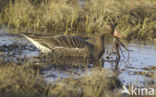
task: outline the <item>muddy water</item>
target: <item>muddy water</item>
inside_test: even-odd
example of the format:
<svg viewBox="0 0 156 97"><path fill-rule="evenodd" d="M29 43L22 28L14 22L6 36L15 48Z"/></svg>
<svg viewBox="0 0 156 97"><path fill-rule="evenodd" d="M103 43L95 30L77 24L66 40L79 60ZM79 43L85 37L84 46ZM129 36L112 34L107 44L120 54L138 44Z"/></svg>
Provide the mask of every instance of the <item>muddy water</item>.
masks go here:
<svg viewBox="0 0 156 97"><path fill-rule="evenodd" d="M115 62L110 60L108 62L108 60L103 64L104 68L108 69L115 73L121 81L123 84L128 85L147 85L154 80L153 78L149 76L150 74L155 73L155 70L149 69L152 67L156 66L156 41L144 41L132 40L134 41L126 42L125 43L126 45L129 50L133 50L130 52L129 58L127 58L128 55L127 50L126 52L123 48L123 53L125 57L123 57L122 55L121 60L117 66ZM31 43L21 36L17 34L10 34L9 31L2 29L0 31L0 60L3 61L13 61L18 62L18 57L26 58L31 57L29 58L34 57L39 55L39 52ZM63 69L54 67L56 68L50 67L52 68L48 68L42 71L43 76L45 76L45 80L48 82L52 82L57 81L57 79L69 78L70 77L78 78L82 76L86 70L78 68L65 68ZM110 43L106 45L107 49L106 51L110 51L110 49L112 46L112 44ZM90 69L87 69L89 75L91 71L92 72ZM74 60L70 60L74 63L76 61ZM4 56L8 54L9 53L10 55L8 56ZM107 55L103 56L104 58L108 55L106 54ZM83 61L82 64L83 66ZM91 63L90 66L92 65Z"/></svg>
<svg viewBox="0 0 156 97"><path fill-rule="evenodd" d="M129 52L129 59L123 58L123 56L120 62L119 61L119 66L117 67L116 68L114 64L112 67L111 63L106 63L105 68L113 69L117 68L118 70L117 75L118 73L118 78L126 85L135 85L139 86L146 85L146 86L150 83L154 81L155 80L151 77L148 76L155 72L156 74L155 69L150 69L153 67L154 68L156 65L156 41L142 41L134 40L130 42L127 42L127 48L132 51ZM124 51L125 58L128 55L126 51Z"/></svg>

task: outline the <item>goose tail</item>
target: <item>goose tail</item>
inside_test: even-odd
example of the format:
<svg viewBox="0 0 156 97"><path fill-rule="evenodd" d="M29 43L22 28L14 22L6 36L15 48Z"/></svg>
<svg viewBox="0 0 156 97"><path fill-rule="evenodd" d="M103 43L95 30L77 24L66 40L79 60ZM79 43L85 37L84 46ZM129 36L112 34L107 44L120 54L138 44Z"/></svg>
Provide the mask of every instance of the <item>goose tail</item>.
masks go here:
<svg viewBox="0 0 156 97"><path fill-rule="evenodd" d="M48 48L42 45L41 46L41 42L40 44L38 39L38 41L28 36L23 33L21 33L22 36L28 40L34 45L36 46L38 50L39 50L43 53L47 53L51 52L51 49Z"/></svg>

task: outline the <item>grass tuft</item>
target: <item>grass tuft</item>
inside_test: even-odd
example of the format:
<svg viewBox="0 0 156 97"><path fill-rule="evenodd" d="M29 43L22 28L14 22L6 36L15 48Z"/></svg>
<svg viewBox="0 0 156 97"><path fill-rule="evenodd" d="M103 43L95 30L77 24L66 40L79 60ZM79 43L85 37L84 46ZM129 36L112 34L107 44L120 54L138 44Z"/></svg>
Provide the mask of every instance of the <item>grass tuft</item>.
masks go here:
<svg viewBox="0 0 156 97"><path fill-rule="evenodd" d="M61 34L59 33L66 34L86 35L88 34L102 31L102 28L105 24L110 23L114 23L118 24L117 29L122 32L125 37L125 38L130 39L134 38L143 39L152 39L156 38L156 25L155 27L156 22L155 17L156 19L156 1L154 0L133 0L129 1L121 0L85 0L85 3L83 7L78 4L78 0L74 1L64 0L58 0L60 1L54 0L14 0L10 1L6 0L7 1L0 1L5 4L0 8L0 24L4 24L8 26L14 27L20 31L35 30L39 30L43 32L47 32L57 34Z"/></svg>

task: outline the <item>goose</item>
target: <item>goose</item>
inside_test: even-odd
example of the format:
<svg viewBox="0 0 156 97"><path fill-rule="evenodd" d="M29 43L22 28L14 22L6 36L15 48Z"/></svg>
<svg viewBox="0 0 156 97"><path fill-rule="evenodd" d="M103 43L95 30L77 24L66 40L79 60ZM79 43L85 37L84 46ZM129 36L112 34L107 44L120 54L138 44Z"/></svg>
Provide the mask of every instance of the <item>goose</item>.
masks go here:
<svg viewBox="0 0 156 97"><path fill-rule="evenodd" d="M54 53L56 54L60 54L66 56L76 56L81 57L94 58L96 60L100 60L102 57L105 51L104 40L106 34L109 34L115 37L121 38L123 37L122 34L117 31L115 26L109 25L105 25L103 28L103 32L97 34L94 40L96 41L93 43L89 42L86 40L80 37L72 36L63 35L49 36L34 35L26 33L21 33L22 37L23 36L38 48L38 50L42 52L43 53L50 53L54 51L58 53Z"/></svg>

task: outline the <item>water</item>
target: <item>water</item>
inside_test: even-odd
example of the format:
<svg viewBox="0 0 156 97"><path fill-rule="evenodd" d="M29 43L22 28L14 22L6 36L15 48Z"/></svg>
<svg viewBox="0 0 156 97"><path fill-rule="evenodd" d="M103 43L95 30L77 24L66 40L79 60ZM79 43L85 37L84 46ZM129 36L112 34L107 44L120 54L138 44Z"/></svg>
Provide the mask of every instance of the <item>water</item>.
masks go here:
<svg viewBox="0 0 156 97"><path fill-rule="evenodd" d="M153 73L156 71L149 68L152 67L156 66L156 41L142 41L134 40L132 41L128 42L124 42L128 45L125 46L130 50L129 60L127 57L127 51L123 50L123 52L125 56L125 58L122 57L120 62L119 63L118 68L115 64L115 62L105 62L104 64L104 68L108 69L115 73L123 84L128 85L135 85L139 86L146 85L155 80L151 77L146 75ZM5 32L9 32L9 31L2 29L0 31L0 60L7 61L14 60L12 61L18 62L18 60L15 60L19 57L26 58L30 57L28 58L34 57L39 55L39 51L27 40L21 36L19 35L7 33ZM69 77L78 78L82 77L84 75L84 71L85 71L89 72L86 74L90 74L90 72L92 72L88 67L87 70L83 68L63 68L63 69L55 67L50 67L42 71L42 73L45 78L45 81L51 83L58 80L58 79L69 78ZM112 46L111 44L107 44L107 51L109 51ZM70 60L69 65L72 63L75 63L76 65L76 61L74 60ZM11 57L4 57L4 55L7 55L9 51L10 55L11 53ZM83 61L82 64L83 65L84 65ZM80 62L82 61L77 60ZM107 55L103 56L106 57L106 56ZM90 66L92 65L91 63Z"/></svg>
<svg viewBox="0 0 156 97"><path fill-rule="evenodd" d="M120 65L121 67L119 68L124 70L122 72L119 76L119 79L125 84L140 85L140 86L144 84L149 84L145 82L151 81L155 80L144 75L139 74L142 73L147 73L147 74L152 72L155 73L155 71L153 70L145 70L145 68L149 68L153 66L156 66L156 49L155 42L153 41L140 41L134 40L130 42L127 47L131 50L134 50L130 52L130 56L129 61L127 64L125 64L121 62Z"/></svg>

